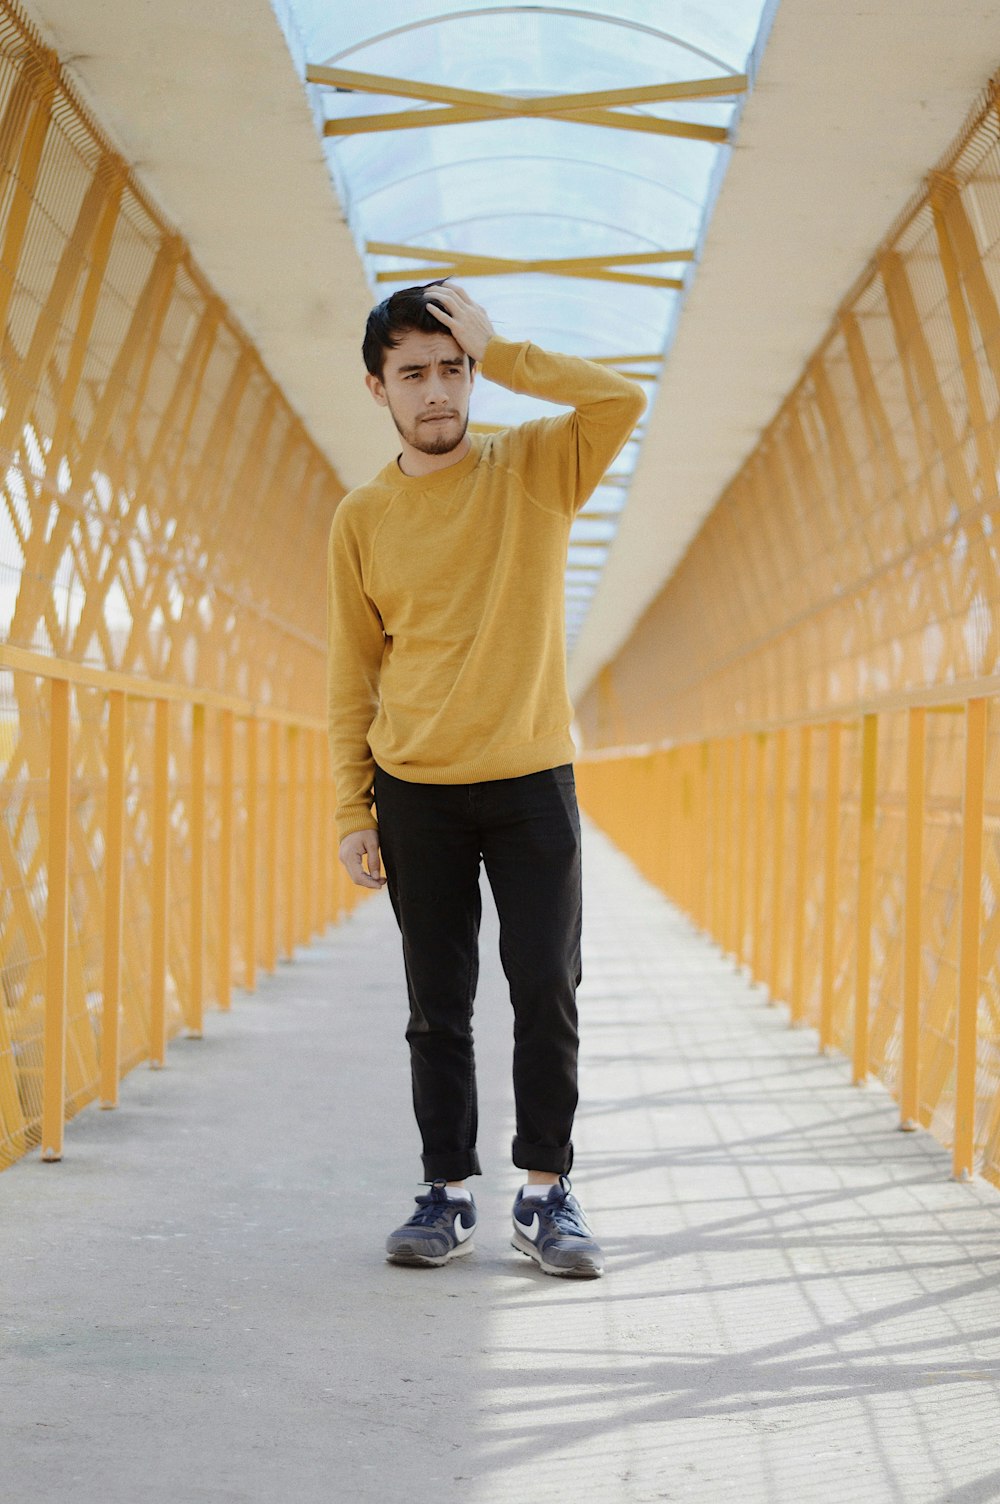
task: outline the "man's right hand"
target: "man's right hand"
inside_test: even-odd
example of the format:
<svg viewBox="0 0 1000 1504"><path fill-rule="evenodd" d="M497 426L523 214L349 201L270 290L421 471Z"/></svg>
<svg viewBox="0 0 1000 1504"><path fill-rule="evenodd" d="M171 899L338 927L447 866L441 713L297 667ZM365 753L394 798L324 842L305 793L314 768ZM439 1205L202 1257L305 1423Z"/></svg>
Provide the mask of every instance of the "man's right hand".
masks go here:
<svg viewBox="0 0 1000 1504"><path fill-rule="evenodd" d="M381 871L378 831L374 829L366 829L354 833L344 838L339 847L339 857L355 885L373 889L380 889L385 886L386 880ZM367 857L367 871L362 862Z"/></svg>

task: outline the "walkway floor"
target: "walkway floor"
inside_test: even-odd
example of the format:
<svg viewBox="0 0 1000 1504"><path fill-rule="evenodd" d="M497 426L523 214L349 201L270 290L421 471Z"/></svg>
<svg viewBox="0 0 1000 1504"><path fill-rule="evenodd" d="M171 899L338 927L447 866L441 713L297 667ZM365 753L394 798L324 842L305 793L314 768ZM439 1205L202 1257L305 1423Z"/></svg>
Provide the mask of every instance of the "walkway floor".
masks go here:
<svg viewBox="0 0 1000 1504"><path fill-rule="evenodd" d="M133 1072L115 1114L90 1109L70 1125L60 1166L27 1159L0 1176L0 1495L45 1504L333 1504L677 1501L803 1504L858 1496L870 1504L975 1504L1000 1498L1000 1194L982 1182L951 1182L948 1155L927 1136L897 1133L895 1106L881 1088L851 1089L846 1062L818 1057L812 1031L794 1031L599 835L589 833L584 1048L575 1185L610 1256L604 1280L576 1284L547 1278L507 1246L507 1215L518 1177L509 1165L509 1015L488 917L478 1019L484 1160L476 1254L439 1271L401 1270L382 1261L383 1236L408 1210L419 1170L401 1025L401 969L389 901L380 896L223 1015L210 1014L204 1041L175 1041L164 1072Z"/></svg>

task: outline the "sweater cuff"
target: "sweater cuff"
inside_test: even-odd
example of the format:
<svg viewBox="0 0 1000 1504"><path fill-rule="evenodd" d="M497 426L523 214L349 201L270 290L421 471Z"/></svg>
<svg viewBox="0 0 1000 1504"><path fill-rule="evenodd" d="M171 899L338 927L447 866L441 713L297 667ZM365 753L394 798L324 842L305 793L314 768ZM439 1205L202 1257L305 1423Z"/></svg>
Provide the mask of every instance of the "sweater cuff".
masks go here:
<svg viewBox="0 0 1000 1504"><path fill-rule="evenodd" d="M377 830L378 822L373 810L363 806L346 806L343 810L338 810L335 817L339 838L341 842L348 836L367 829Z"/></svg>

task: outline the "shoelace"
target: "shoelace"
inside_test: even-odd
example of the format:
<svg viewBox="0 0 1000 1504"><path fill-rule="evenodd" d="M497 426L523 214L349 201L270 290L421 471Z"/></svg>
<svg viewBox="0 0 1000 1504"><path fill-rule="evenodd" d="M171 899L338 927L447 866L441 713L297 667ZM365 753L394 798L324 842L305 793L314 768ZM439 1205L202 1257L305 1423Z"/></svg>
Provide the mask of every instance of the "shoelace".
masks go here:
<svg viewBox="0 0 1000 1504"><path fill-rule="evenodd" d="M547 1208L553 1224L560 1233L571 1236L590 1237L589 1229L584 1225L581 1212L576 1206L568 1204L568 1196L565 1195L558 1200L548 1204Z"/></svg>
<svg viewBox="0 0 1000 1504"><path fill-rule="evenodd" d="M435 1222L442 1211L447 1209L449 1202L447 1197L442 1199L429 1194L417 1196L416 1201L418 1209L412 1214L407 1225L429 1225Z"/></svg>

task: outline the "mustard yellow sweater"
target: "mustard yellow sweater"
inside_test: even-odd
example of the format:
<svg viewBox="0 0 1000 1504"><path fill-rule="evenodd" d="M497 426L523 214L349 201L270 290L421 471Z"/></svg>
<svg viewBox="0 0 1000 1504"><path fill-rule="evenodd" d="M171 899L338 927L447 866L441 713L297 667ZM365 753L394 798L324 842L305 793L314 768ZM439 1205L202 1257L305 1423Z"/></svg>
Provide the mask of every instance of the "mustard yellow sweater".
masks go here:
<svg viewBox="0 0 1000 1504"><path fill-rule="evenodd" d="M378 823L372 809L374 765L405 781L439 784L474 782L524 775L570 761L574 754L565 666L564 583L569 527L623 445L645 406L639 386L602 366L494 336L486 349L480 374L502 386L571 406L575 411L488 435L471 435L472 450L459 462L425 476L408 477L394 461L340 502L331 525L328 562L328 719L340 838Z"/></svg>

